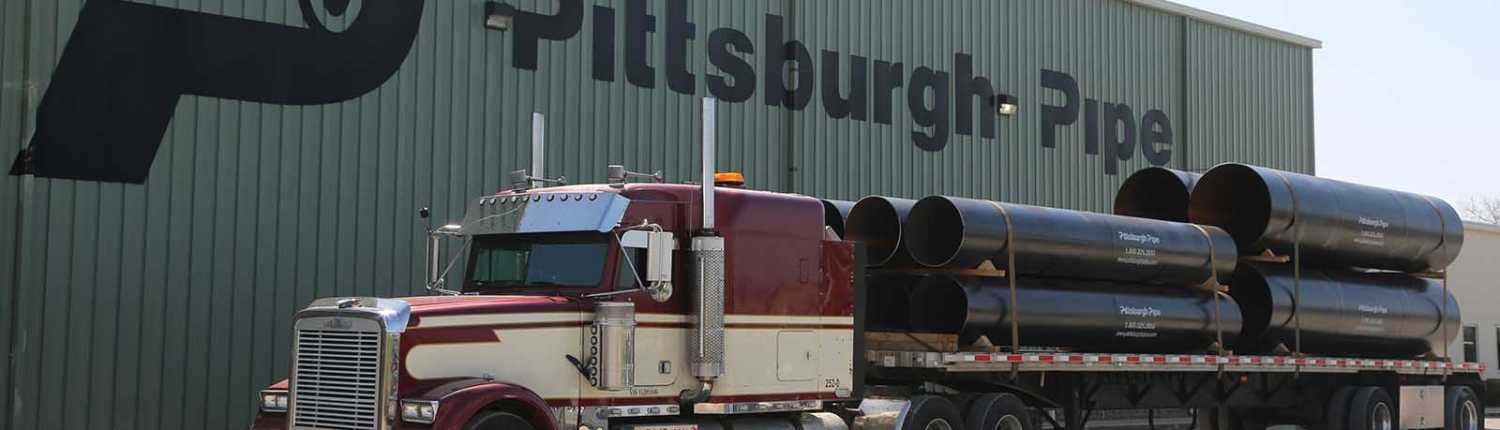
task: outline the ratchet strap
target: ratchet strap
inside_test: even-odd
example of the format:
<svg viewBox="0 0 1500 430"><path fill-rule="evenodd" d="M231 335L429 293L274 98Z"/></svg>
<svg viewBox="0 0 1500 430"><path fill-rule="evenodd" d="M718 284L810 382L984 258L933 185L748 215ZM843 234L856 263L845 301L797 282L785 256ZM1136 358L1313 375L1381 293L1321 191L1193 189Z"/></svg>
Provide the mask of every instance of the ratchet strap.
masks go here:
<svg viewBox="0 0 1500 430"><path fill-rule="evenodd" d="M1221 312L1221 299L1219 295L1220 287L1216 265L1216 250L1212 237L1205 228L1198 224L1189 224L1196 228L1203 236L1207 242L1210 251L1208 261L1211 276L1202 284L1208 287L1213 298L1214 304L1214 320L1217 349L1216 353L1221 357L1226 356L1227 350L1223 336ZM1218 376L1222 379L1226 360L1218 360Z"/></svg>
<svg viewBox="0 0 1500 430"><path fill-rule="evenodd" d="M1010 321L1011 331L1011 353L1018 353L1020 349L1018 311L1017 274L1015 270L1015 235L1012 220L1002 203L989 201L1001 214L1005 221L1006 231L1006 277L1009 288L1010 303L1007 307L1007 317ZM1020 362L1012 362L1010 379L1014 380L1018 378Z"/></svg>
<svg viewBox="0 0 1500 430"><path fill-rule="evenodd" d="M1300 204L1296 192L1289 180L1284 173L1278 170L1272 170L1283 181L1291 198L1292 206L1291 228L1293 232L1293 253L1291 261L1293 266L1294 278L1294 301L1293 305L1294 329L1294 344L1293 357L1302 358L1301 345L1301 313L1302 296L1301 291L1301 280L1300 247L1304 230L1300 221ZM1300 376L1301 364L1296 364L1294 375Z"/></svg>

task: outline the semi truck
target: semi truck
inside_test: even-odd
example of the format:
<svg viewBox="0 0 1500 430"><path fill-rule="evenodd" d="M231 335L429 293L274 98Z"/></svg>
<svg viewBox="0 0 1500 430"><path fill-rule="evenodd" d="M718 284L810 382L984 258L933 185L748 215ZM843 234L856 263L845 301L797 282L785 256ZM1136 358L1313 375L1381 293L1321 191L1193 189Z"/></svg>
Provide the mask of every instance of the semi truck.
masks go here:
<svg viewBox="0 0 1500 430"><path fill-rule="evenodd" d="M337 297L317 300L294 316L289 379L262 390L253 429L620 430L1085 430L1097 410L1189 410L1195 428L1253 430L1283 423L1322 430L1479 429L1482 424L1483 364L1454 362L1437 355L1389 358L1360 354L1311 354L1298 351L1245 355L1227 349L1141 352L993 345L952 334L882 331L872 321L886 318L871 304L871 244L850 239L827 219L838 208L814 197L739 188L742 178L715 175L713 111L711 101L704 104L703 170L697 184L669 184L610 165L607 184L532 187L534 178L519 174L516 188L473 199L461 223L429 229L427 285L438 295L406 298ZM902 268L912 274L1015 278L1013 261L976 270ZM439 257L442 241L457 241L457 257L445 265ZM1292 264L1258 255L1261 264ZM1024 300L1012 312L1027 315Z"/></svg>

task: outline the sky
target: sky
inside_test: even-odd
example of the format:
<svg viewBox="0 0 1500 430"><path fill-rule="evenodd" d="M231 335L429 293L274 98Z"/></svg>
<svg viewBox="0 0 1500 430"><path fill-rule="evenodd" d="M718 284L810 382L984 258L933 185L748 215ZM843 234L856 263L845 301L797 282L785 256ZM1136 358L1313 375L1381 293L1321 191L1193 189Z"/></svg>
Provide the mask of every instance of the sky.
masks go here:
<svg viewBox="0 0 1500 430"><path fill-rule="evenodd" d="M1323 41L1323 47L1314 52L1314 90L1317 175L1325 177L1432 195L1445 199L1460 208L1473 197L1500 198L1500 20L1500 0L1413 1L1391 0L1173 0L1179 3Z"/></svg>

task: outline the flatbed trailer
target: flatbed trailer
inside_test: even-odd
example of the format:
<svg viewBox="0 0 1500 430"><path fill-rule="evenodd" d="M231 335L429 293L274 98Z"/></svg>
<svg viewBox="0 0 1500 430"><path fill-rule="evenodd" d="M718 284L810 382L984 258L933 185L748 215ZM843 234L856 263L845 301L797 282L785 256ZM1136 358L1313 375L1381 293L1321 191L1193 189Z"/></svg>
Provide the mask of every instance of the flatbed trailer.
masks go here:
<svg viewBox="0 0 1500 430"><path fill-rule="evenodd" d="M912 398L914 389L927 393L944 393L963 409L980 393L1003 392L1019 396L1033 411L1029 419L1048 422L1053 429L1086 429L1093 411L1115 409L1185 409L1191 411L1196 429L1261 429L1269 425L1290 424L1312 429L1355 429L1444 428L1472 430L1482 428L1483 363L1462 363L1437 360L1307 356L1242 356L1199 354L1133 354L1109 353L950 351L933 351L931 337L912 335L913 348L866 350L864 354L869 397ZM1033 422L1023 428L1039 429L1041 422Z"/></svg>

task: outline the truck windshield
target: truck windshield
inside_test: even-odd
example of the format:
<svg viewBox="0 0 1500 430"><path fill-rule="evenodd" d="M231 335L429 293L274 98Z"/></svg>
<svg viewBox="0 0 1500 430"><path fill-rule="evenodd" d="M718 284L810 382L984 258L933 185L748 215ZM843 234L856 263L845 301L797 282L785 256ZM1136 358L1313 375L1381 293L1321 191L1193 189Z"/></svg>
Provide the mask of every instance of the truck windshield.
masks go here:
<svg viewBox="0 0 1500 430"><path fill-rule="evenodd" d="M533 286L592 287L600 285L609 246L609 235L598 233L484 236L474 238L470 255L467 285L471 287Z"/></svg>

